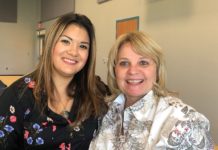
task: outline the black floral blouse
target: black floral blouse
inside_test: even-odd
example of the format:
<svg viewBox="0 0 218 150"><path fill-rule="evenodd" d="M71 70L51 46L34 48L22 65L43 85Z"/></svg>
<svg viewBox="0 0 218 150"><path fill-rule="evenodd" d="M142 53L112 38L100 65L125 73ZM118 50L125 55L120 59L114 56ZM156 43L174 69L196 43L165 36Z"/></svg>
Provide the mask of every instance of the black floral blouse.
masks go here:
<svg viewBox="0 0 218 150"><path fill-rule="evenodd" d="M36 104L35 103L32 91L34 87L35 83L30 77L23 77L7 88L4 92L0 97L0 149L2 150L6 149L11 150L15 149L18 150L30 149L53 150L84 150L88 149L91 140L98 126L98 119L91 117L86 120L82 123L80 127L71 128L69 125L70 122L74 121L76 114L75 109L76 111L76 106L74 106L69 114L69 119L66 119L60 115L54 112L48 108L45 109L45 113L41 113Z"/></svg>

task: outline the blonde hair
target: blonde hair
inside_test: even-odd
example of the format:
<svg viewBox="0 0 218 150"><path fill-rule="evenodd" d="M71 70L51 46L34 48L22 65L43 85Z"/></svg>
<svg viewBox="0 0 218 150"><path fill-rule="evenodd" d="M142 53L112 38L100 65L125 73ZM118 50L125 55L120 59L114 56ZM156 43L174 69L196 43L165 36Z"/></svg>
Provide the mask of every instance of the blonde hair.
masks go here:
<svg viewBox="0 0 218 150"><path fill-rule="evenodd" d="M108 85L110 89L113 94L109 99L110 100L114 99L117 95L121 92L116 82L114 69L117 62L119 50L122 45L126 43L130 43L136 53L140 54L140 55L148 57L152 59L155 63L157 68L156 67L157 73L156 81L154 84L153 89L155 96L160 97L168 95L168 91L165 86L166 86L166 69L164 57L162 51L162 50L158 44L153 40L152 40L150 36L142 32L137 31L135 32L131 32L124 34L119 37L118 38L115 43L112 47L109 53L108 62L108 76L107 74Z"/></svg>

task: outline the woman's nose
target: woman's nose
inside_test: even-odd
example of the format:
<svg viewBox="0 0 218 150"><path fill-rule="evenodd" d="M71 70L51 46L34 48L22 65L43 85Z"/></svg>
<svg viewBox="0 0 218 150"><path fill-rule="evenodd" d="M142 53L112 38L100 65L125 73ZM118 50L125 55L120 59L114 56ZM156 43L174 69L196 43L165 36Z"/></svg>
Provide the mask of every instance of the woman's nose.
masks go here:
<svg viewBox="0 0 218 150"><path fill-rule="evenodd" d="M138 73L138 69L136 65L130 65L128 69L128 74L137 74Z"/></svg>
<svg viewBox="0 0 218 150"><path fill-rule="evenodd" d="M72 55L75 56L79 55L78 54L78 48L76 44L71 44L73 45L69 46L69 48L67 52Z"/></svg>

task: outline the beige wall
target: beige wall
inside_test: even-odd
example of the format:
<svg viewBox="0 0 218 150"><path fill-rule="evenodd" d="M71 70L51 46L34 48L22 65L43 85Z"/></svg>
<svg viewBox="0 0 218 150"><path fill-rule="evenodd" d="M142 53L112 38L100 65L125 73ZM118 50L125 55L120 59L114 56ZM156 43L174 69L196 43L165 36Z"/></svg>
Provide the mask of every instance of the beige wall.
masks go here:
<svg viewBox="0 0 218 150"><path fill-rule="evenodd" d="M218 114L218 58L218 46L217 42L218 36L218 1L214 1L210 0L206 1L202 0L157 0L113 0L100 4L96 1L76 0L76 12L83 13L87 15L92 20L96 28L98 54L97 63L97 72L106 82L106 74L107 68L102 59L107 58L108 52L115 39L115 30L116 20L123 19L136 16L140 16L140 30L146 31L148 33L164 48L165 52L168 70L168 87L179 92L182 99L187 103L191 105L208 117L211 122L211 132L216 143L218 143L218 117L215 115Z"/></svg>
<svg viewBox="0 0 218 150"><path fill-rule="evenodd" d="M36 61L35 54L35 48L36 28L39 15L38 0L18 0L17 2L18 6L17 11L17 23L10 23L0 22L0 74L25 74L33 69L34 62Z"/></svg>

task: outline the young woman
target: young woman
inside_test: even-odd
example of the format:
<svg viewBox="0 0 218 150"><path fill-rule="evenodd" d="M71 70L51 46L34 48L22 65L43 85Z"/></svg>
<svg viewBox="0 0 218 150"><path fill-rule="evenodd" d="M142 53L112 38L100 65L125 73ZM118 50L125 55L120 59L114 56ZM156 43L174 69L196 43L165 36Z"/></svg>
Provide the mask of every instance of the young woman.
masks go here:
<svg viewBox="0 0 218 150"><path fill-rule="evenodd" d="M100 84L96 81L95 70L96 56L94 27L90 20L86 16L78 14L67 14L58 19L51 28L46 36L44 50L37 69L29 75L25 76L14 83L4 91L0 98L0 149L35 149L52 150L56 149L83 150L88 149L90 141L98 128L99 119L107 109L103 99L105 93L95 85Z"/></svg>

